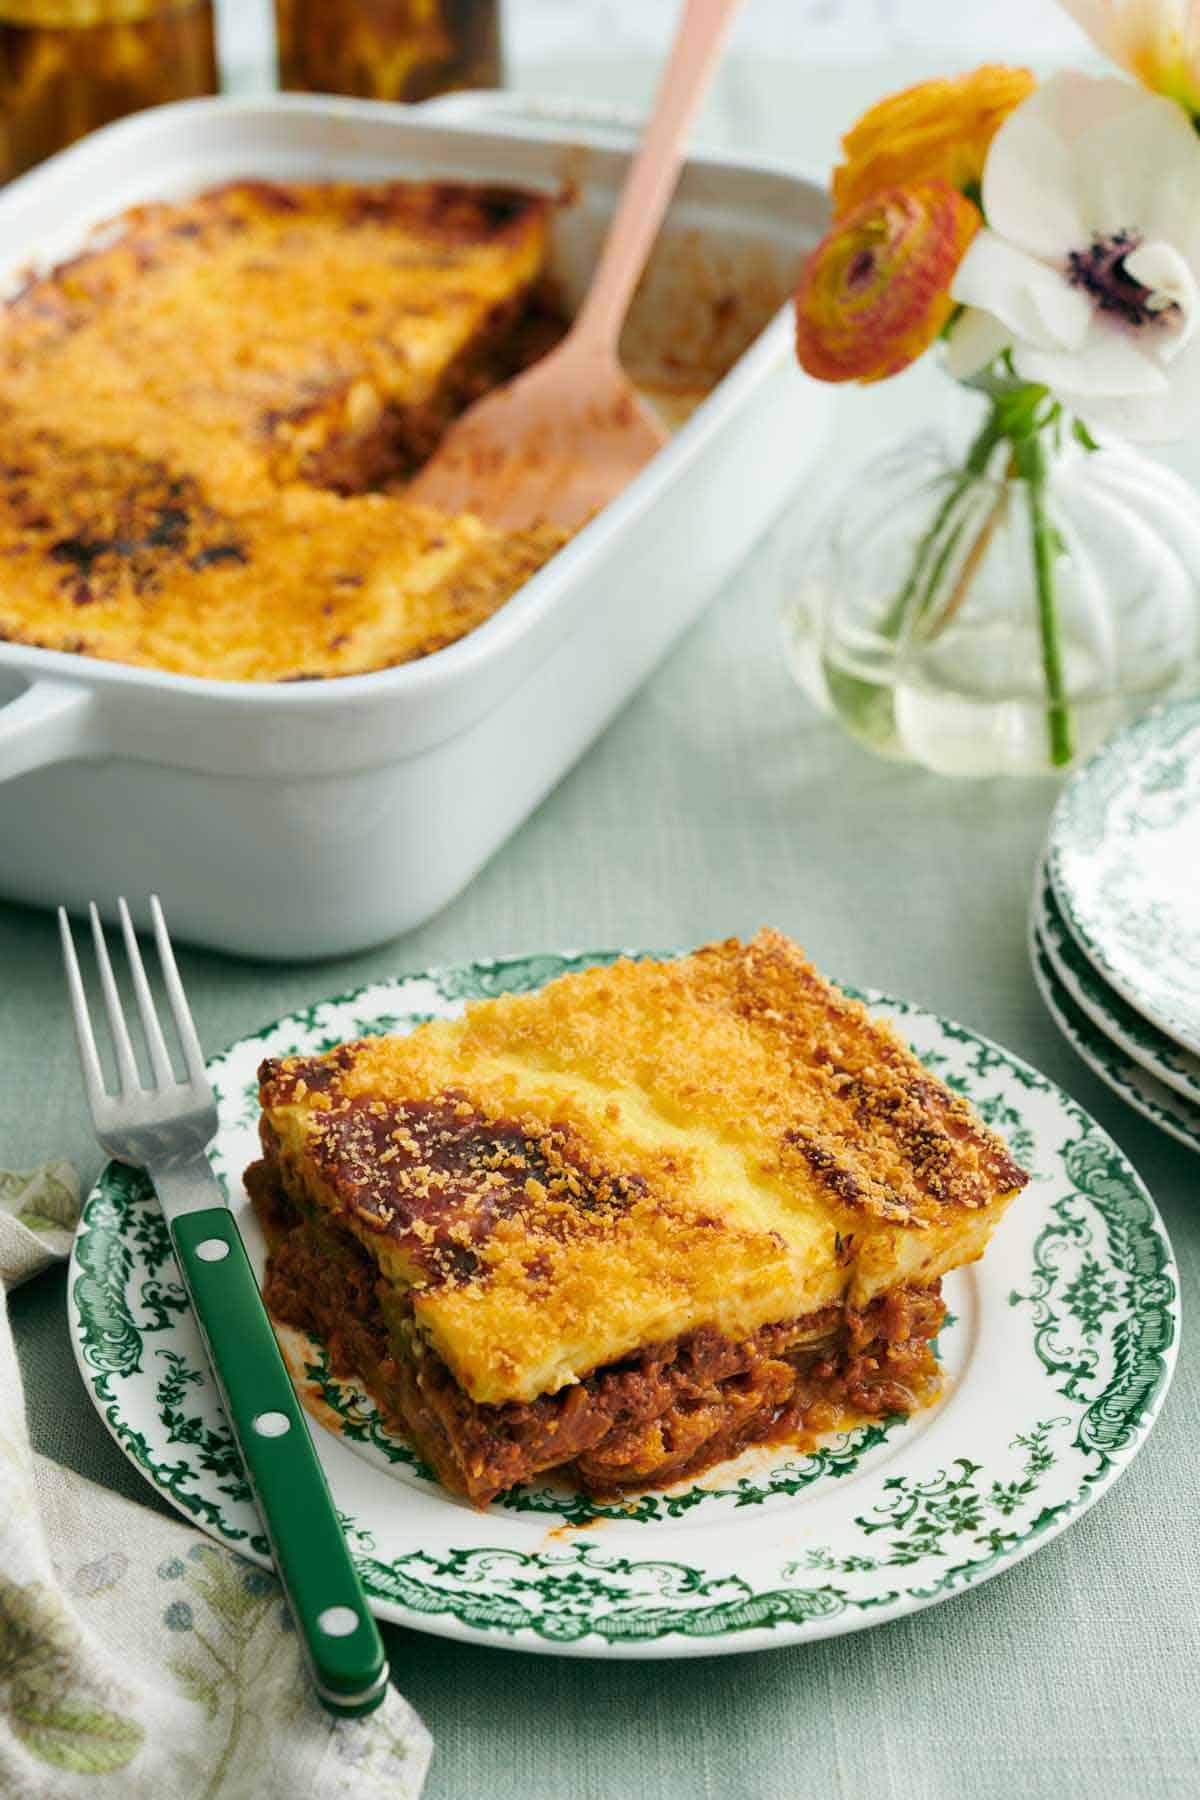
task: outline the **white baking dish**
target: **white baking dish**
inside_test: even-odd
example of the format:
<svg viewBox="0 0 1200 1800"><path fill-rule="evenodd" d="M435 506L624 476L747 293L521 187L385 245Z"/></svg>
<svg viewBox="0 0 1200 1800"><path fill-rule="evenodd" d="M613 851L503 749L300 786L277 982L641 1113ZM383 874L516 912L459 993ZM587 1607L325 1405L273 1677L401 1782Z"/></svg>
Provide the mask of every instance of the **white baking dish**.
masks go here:
<svg viewBox="0 0 1200 1800"><path fill-rule="evenodd" d="M726 376L636 482L478 631L428 659L387 671L323 682L245 685L189 678L10 644L0 645L0 893L42 905L159 893L179 936L258 957L307 957L353 951L413 927L453 897L564 773L737 566L820 448L830 396L797 370L782 300L825 215L822 192L790 171L739 158L690 161L627 332L626 360L644 372L667 352L699 363L753 336ZM314 97L195 101L134 116L61 155L0 195L0 272L70 254L93 223L145 198L173 197L240 175L286 178L453 177L574 191L579 198L558 215L555 257L570 297L578 296L621 180L627 153L607 132Z"/></svg>

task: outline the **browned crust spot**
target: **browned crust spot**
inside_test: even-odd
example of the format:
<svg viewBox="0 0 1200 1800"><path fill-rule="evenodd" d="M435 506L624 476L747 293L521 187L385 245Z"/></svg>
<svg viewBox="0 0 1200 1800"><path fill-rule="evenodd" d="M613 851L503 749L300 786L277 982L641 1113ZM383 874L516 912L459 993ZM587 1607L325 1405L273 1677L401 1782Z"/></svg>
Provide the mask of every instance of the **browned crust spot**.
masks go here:
<svg viewBox="0 0 1200 1800"><path fill-rule="evenodd" d="M319 1111L307 1156L339 1212L373 1237L401 1243L433 1284L443 1287L487 1280L487 1271L476 1250L491 1238L499 1221L520 1216L527 1273L552 1268L552 1246L588 1230L602 1232L607 1223L647 1195L647 1182L638 1173L606 1170L567 1126L484 1116L458 1091L448 1090L433 1101L392 1101L337 1098ZM277 1063L264 1063L259 1075L268 1089L301 1098L309 1091L332 1095L320 1059L291 1063L276 1081ZM298 1206L305 1202L305 1171L292 1165L265 1115L259 1126L267 1162Z"/></svg>

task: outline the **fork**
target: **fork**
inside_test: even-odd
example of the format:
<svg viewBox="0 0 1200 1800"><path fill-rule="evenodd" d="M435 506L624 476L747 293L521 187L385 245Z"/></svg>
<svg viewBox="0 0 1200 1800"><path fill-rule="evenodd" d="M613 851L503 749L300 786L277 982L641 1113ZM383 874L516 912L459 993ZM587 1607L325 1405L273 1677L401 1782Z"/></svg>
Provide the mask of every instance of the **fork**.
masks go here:
<svg viewBox="0 0 1200 1800"><path fill-rule="evenodd" d="M177 1259L307 1657L319 1699L330 1713L363 1716L380 1704L387 1690L388 1669L381 1638L365 1600L324 1476L235 1223L205 1152L217 1132L217 1107L157 896L150 909L160 968L187 1075L177 1079L154 1003L128 907L119 899L119 917L152 1076L148 1087L142 1083L97 907L90 905L92 934L117 1074L117 1093L107 1090L67 912L58 913L71 1005L87 1097L97 1138L108 1155L146 1171L166 1215Z"/></svg>

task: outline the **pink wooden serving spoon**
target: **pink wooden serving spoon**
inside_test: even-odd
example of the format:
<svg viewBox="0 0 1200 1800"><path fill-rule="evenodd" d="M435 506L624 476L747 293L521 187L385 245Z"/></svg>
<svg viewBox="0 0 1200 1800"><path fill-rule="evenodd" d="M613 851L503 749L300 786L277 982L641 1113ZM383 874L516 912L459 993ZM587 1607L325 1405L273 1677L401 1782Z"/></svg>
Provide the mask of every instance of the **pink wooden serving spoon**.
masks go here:
<svg viewBox="0 0 1200 1800"><path fill-rule="evenodd" d="M495 526L513 529L544 521L573 530L623 490L665 441L666 433L645 407L618 362L617 343L627 310L677 181L688 134L741 0L686 0L678 32L649 123L631 167L587 296L568 334L554 350L527 371L477 402L451 428L438 450L407 490L411 498L446 512L472 512Z"/></svg>

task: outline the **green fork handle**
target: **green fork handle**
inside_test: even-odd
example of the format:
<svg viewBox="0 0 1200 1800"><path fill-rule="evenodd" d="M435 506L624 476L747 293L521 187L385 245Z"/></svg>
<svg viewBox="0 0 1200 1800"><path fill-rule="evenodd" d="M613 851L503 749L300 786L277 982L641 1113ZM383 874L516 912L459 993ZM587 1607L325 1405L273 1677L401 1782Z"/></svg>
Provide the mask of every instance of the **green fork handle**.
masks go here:
<svg viewBox="0 0 1200 1800"><path fill-rule="evenodd" d="M380 1633L369 1611L305 1419L281 1355L232 1214L222 1205L176 1215L171 1227L177 1256L270 1542L276 1567L307 1650L319 1698L330 1712L357 1717L373 1710L386 1694L388 1668Z"/></svg>

